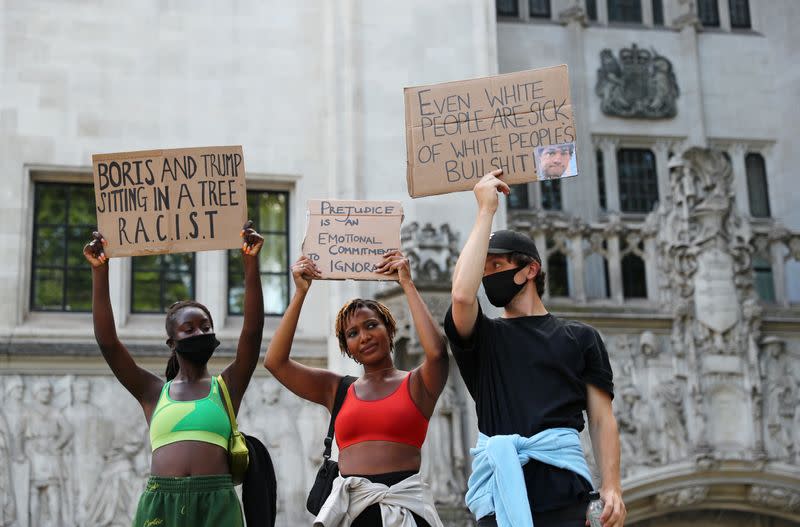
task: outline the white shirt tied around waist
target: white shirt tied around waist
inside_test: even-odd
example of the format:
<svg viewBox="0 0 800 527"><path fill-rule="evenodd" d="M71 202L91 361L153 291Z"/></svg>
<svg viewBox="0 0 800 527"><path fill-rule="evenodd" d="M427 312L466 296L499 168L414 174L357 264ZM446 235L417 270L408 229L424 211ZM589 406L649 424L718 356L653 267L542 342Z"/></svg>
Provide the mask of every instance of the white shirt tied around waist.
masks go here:
<svg viewBox="0 0 800 527"><path fill-rule="evenodd" d="M416 527L417 523L411 513L413 512L424 519L433 527L444 527L435 509L431 490L423 481L421 475L417 473L391 486L379 483L374 483L363 477L338 477L334 480L331 493L323 505L314 523L314 527L347 527L370 505L379 504L384 527Z"/></svg>

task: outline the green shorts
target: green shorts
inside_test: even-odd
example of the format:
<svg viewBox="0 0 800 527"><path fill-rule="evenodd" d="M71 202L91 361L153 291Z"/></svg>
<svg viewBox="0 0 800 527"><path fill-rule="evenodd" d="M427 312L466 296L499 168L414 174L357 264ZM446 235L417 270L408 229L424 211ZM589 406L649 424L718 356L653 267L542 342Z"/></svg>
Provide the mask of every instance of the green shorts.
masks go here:
<svg viewBox="0 0 800 527"><path fill-rule="evenodd" d="M139 501L132 527L216 527L220 526L243 527L244 523L241 507L233 486L230 475L215 475L211 476L181 477L161 477L151 476L148 480L146 488Z"/></svg>

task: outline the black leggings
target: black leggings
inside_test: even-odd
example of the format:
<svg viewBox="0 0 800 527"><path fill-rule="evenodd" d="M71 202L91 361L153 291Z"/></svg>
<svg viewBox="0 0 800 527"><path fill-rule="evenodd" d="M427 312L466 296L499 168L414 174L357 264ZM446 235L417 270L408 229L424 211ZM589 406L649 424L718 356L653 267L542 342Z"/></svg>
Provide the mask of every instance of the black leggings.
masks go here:
<svg viewBox="0 0 800 527"><path fill-rule="evenodd" d="M587 503L579 503L579 504L555 510L537 513L533 519L536 527L584 527L586 519L585 514ZM494 514L480 518L477 523L477 527L497 527L496 518Z"/></svg>
<svg viewBox="0 0 800 527"><path fill-rule="evenodd" d="M360 514L354 520L351 524L352 527L383 527L382 518L379 504L374 504L369 506ZM342 475L342 477L361 477L367 479L373 483L378 483L392 486L409 477L417 473L417 471L402 471L382 474L368 475ZM411 512L416 522L418 527L431 527L430 524L417 514Z"/></svg>

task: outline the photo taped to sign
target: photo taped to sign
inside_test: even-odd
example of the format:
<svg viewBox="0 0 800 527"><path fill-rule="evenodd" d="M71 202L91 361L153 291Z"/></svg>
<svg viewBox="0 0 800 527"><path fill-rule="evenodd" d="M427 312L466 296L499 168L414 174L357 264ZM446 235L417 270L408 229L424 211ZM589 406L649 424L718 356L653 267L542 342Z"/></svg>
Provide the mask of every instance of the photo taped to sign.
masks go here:
<svg viewBox="0 0 800 527"><path fill-rule="evenodd" d="M402 204L396 201L337 200L309 200L307 204L307 224L302 253L312 259L320 269L323 279L390 280L397 278L374 272L376 268L381 263L385 254L400 249L400 232L403 216Z"/></svg>
<svg viewBox="0 0 800 527"><path fill-rule="evenodd" d="M409 196L416 197L470 190L483 175L495 169L503 169L505 182L512 184L538 180L536 148L569 142L575 145L576 131L570 95L567 65L553 67L524 71L490 77L425 86L405 88L407 165L407 180Z"/></svg>
<svg viewBox="0 0 800 527"><path fill-rule="evenodd" d="M237 248L241 243L239 233L247 218L245 171L241 145L99 154L92 156L98 230L108 242L105 252L111 257L116 257Z"/></svg>

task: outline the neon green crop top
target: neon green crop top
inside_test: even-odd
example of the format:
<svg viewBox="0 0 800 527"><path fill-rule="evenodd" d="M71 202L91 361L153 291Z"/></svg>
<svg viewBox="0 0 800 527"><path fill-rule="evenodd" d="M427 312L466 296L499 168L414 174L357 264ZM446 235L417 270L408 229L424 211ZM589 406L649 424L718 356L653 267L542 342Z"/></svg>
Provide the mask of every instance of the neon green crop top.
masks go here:
<svg viewBox="0 0 800 527"><path fill-rule="evenodd" d="M150 432L151 447L153 451L165 445L180 441L201 441L217 445L227 450L231 431L231 424L222 400L216 378L212 376L210 393L205 398L188 401L176 401L170 398L169 391L172 381L166 382L162 389L158 402L151 419Z"/></svg>

